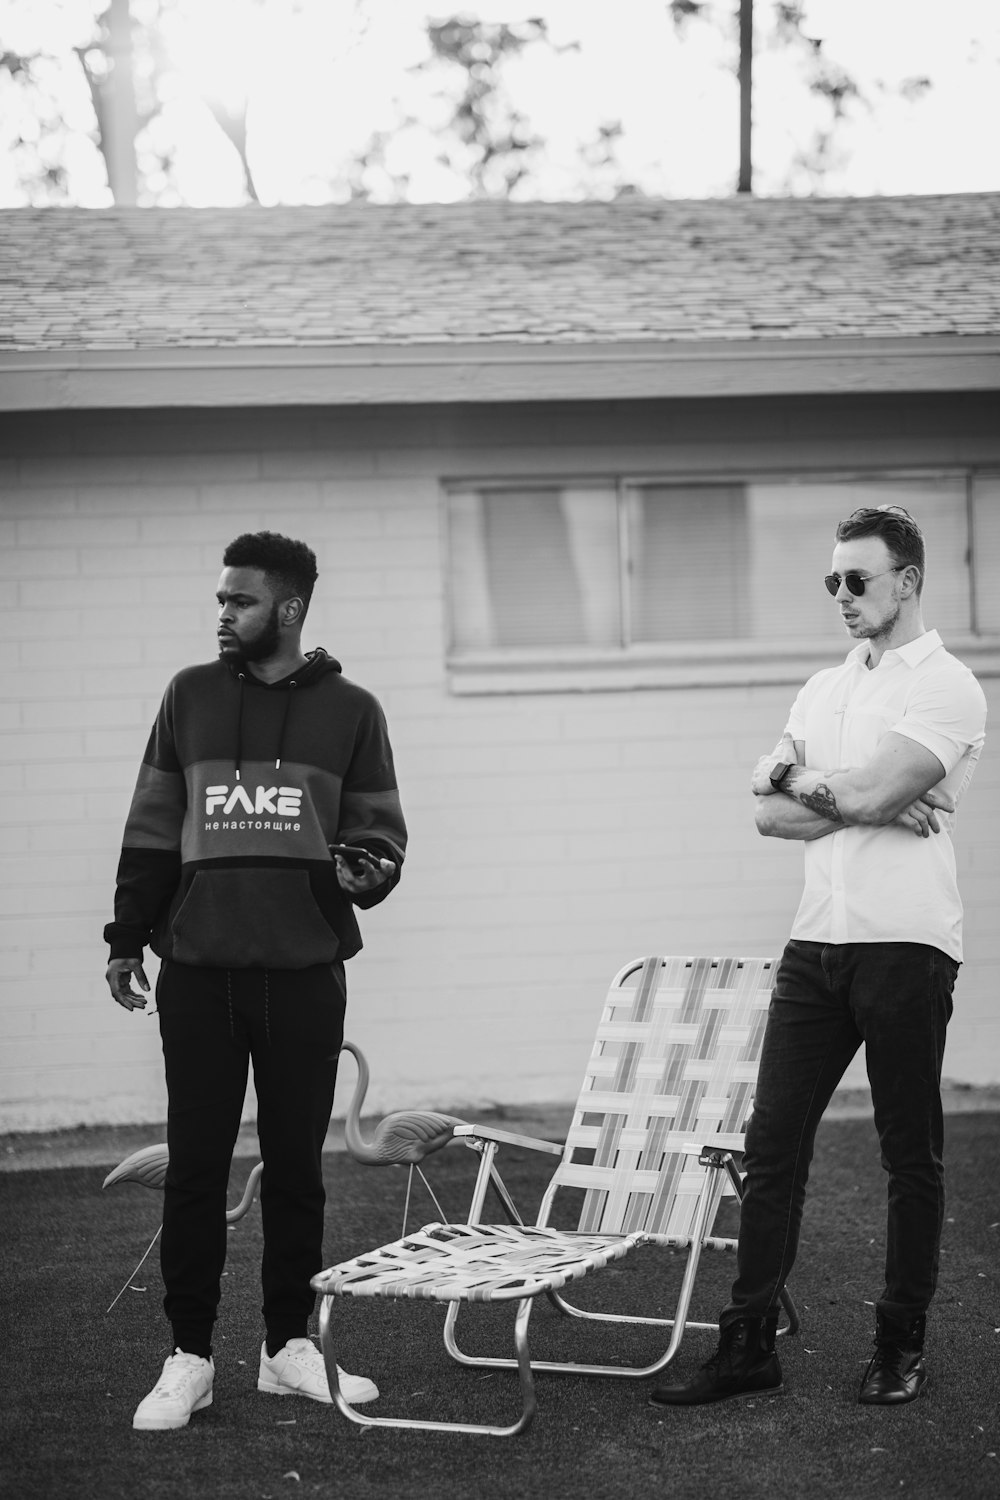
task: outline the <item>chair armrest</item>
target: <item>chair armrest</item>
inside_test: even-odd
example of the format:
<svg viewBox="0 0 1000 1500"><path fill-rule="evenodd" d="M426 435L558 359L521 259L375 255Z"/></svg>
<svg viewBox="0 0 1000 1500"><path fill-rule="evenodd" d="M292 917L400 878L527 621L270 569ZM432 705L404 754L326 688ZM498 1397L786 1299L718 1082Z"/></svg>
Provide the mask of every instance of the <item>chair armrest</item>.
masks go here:
<svg viewBox="0 0 1000 1500"><path fill-rule="evenodd" d="M691 1140L683 1143L680 1147L680 1151L686 1154L699 1155L704 1151L717 1149L725 1151L742 1153L745 1149L745 1135L740 1133L721 1133L704 1137L699 1140Z"/></svg>
<svg viewBox="0 0 1000 1500"><path fill-rule="evenodd" d="M473 1124L462 1124L455 1127L453 1133L456 1138L475 1137L500 1143L530 1149L560 1156L564 1153L565 1146L531 1137L499 1130L493 1127Z"/></svg>

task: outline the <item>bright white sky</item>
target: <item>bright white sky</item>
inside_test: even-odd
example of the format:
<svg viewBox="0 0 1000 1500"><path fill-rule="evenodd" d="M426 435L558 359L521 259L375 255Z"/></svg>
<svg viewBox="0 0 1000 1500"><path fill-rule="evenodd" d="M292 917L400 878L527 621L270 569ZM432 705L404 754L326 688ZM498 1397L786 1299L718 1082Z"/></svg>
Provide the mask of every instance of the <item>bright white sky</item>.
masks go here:
<svg viewBox="0 0 1000 1500"><path fill-rule="evenodd" d="M417 0L266 0L183 0L165 38L174 68L165 128L177 146L177 178L183 201L198 205L242 202L241 176L233 149L209 117L203 101L208 92L234 101L249 98L248 149L262 202L328 202L345 160L376 130L392 132L387 167L410 175L412 200L447 201L463 195L462 180L440 162L433 124L447 112L434 95L446 82L411 71L427 55L424 22L458 12L496 21L543 17L555 44L579 43L579 50L556 53L541 49L509 67L507 77L513 101L549 144L543 172L531 188L534 197L579 197L595 190L581 175L576 150L605 121L620 121L625 130L616 154L627 174L649 193L683 197L720 195L734 190L738 151L738 99L731 48L710 28L692 23L679 40L662 0L530 0L529 5L460 3L429 8ZM1000 6L996 0L807 0L807 27L876 101L873 109L856 111L836 137L836 169L823 180L823 193L857 195L998 190L1000 184ZM827 116L802 88L798 55L759 46L755 64L755 190L763 194L812 191L810 181L794 169L795 150ZM66 50L80 40L81 18L93 12L86 0L0 0L0 37L8 48ZM82 144L74 154L76 201L94 206L108 201L97 154ZM910 103L893 92L904 79L929 76L934 88ZM23 202L0 160L0 206ZM86 119L87 89L80 83L73 108ZM759 30L765 30L771 0L757 0ZM421 124L399 129L404 114L418 115ZM736 0L719 0L719 11L735 9Z"/></svg>

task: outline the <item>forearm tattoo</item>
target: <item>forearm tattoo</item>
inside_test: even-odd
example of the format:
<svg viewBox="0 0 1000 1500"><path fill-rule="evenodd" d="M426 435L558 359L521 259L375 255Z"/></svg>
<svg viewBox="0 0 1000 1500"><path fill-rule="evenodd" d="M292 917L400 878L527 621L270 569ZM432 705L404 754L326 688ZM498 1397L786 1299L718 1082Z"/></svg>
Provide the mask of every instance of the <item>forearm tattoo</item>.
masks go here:
<svg viewBox="0 0 1000 1500"><path fill-rule="evenodd" d="M829 821L840 823L842 819L838 809L835 797L828 785L820 782L813 791L809 792L804 791L799 793L798 799L801 804Z"/></svg>

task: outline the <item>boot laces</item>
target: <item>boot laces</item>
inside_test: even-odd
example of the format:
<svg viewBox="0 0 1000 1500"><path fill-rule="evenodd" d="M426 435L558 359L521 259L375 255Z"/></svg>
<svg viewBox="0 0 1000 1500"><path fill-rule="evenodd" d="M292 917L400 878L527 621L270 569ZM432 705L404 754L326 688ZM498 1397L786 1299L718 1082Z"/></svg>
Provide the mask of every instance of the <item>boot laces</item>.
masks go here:
<svg viewBox="0 0 1000 1500"><path fill-rule="evenodd" d="M740 1336L745 1334L745 1325L737 1322L723 1330L717 1350L704 1365L705 1370L719 1376L735 1374L741 1356L745 1359L747 1355L747 1348L745 1338Z"/></svg>
<svg viewBox="0 0 1000 1500"><path fill-rule="evenodd" d="M865 1378L866 1380L875 1372L885 1370L896 1376L902 1376L904 1365L920 1352L900 1339L883 1338L876 1339L875 1351L869 1363Z"/></svg>

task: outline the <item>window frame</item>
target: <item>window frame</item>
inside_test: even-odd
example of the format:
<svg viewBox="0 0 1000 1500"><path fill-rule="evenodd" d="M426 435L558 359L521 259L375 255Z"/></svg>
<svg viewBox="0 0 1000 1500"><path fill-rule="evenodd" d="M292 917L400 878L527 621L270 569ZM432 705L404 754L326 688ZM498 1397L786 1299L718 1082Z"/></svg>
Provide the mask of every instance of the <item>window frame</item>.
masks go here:
<svg viewBox="0 0 1000 1500"><path fill-rule="evenodd" d="M441 480L442 562L444 577L444 654L449 691L456 696L661 688L747 687L794 684L818 670L841 662L848 651L814 638L781 641L738 639L649 643L633 641L628 493L646 487L709 488L737 484L781 485L858 482L947 480L964 482L969 557L969 613L974 626L969 632L949 632L945 644L979 676L1000 676L1000 630L977 630L979 581L976 548L976 478L1000 479L1000 467L992 464L819 467L815 468L669 471L628 468L580 472L571 469L450 476ZM568 646L501 647L455 650L452 606L449 501L454 493L566 487L604 488L614 492L617 514L621 645L616 647Z"/></svg>

